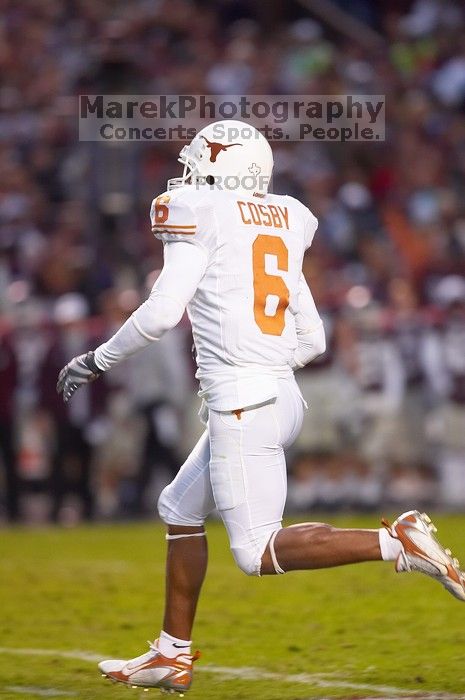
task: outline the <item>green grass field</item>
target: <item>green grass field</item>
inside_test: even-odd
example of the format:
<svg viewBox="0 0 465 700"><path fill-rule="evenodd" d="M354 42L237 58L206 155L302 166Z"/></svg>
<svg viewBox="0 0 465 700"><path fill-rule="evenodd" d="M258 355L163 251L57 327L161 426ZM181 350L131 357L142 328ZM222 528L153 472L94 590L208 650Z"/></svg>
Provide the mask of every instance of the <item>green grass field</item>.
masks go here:
<svg viewBox="0 0 465 700"><path fill-rule="evenodd" d="M391 564L375 563L261 579L247 577L235 568L221 524L209 525L210 561L208 576L199 610L194 645L203 652L188 700L234 699L295 700L306 698L369 698L420 697L465 698L465 607L434 582L420 575L396 575ZM164 539L161 524L144 524L85 527L75 529L7 530L0 531L0 698L14 700L50 697L92 700L163 697L156 689L146 693L111 684L97 673L95 661L102 657L132 657L146 650L145 640L157 635L160 625L164 580ZM435 517L441 539L460 557L465 555L465 517ZM376 517L330 519L340 525L377 526Z"/></svg>

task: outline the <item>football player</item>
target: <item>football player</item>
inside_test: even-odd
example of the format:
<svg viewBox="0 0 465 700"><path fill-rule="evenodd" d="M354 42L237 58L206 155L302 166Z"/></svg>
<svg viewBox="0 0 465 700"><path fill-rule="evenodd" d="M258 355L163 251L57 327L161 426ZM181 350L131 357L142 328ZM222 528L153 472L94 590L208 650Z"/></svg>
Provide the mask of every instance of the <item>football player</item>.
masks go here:
<svg viewBox="0 0 465 700"><path fill-rule="evenodd" d="M154 199L151 210L152 233L164 243L164 267L149 297L111 339L91 352L72 359L60 373L57 388L67 402L78 388L160 337L179 322L186 308L192 325L206 430L171 484L164 489L158 503L159 516L166 523L168 540L166 602L162 631L146 653L132 660L109 660L98 664L103 675L125 684L183 692L192 682L192 666L199 653L191 654L191 634L197 603L207 567L205 520L216 506L227 531L234 560L245 574L255 576L282 574L292 570L321 568L371 560L395 560L397 571L420 571L437 579L457 598L465 601L465 578L456 561L434 538L430 519L414 510L403 514L392 524L374 530L340 529L315 521L282 528L282 518L286 495L285 448L291 444L300 430L305 406L293 372L325 351L324 329L302 271L303 256L312 243L318 221L305 206L294 198L267 192L274 162L270 145L258 131L244 123L230 120L208 125L179 153L184 175L168 182L168 191Z"/></svg>

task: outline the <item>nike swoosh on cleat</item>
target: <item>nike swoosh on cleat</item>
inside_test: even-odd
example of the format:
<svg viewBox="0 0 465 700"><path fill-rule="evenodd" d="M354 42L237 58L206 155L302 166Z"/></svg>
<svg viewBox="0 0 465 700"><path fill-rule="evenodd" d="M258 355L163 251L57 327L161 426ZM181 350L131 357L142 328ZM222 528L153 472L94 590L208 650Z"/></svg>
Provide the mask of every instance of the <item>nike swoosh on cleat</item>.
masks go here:
<svg viewBox="0 0 465 700"><path fill-rule="evenodd" d="M180 645L176 643L171 644L176 648L178 649L189 648L190 645Z"/></svg>

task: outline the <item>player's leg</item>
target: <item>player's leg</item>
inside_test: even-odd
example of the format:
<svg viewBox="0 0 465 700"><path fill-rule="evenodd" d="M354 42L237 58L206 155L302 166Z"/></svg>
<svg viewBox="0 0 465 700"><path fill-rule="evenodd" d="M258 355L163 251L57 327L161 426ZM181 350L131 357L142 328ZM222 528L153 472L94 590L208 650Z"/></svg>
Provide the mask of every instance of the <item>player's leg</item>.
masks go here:
<svg viewBox="0 0 465 700"><path fill-rule="evenodd" d="M210 411L209 429L211 457L210 464L210 475L215 501L228 533L232 553L239 567L248 575L259 575L263 553L272 534L280 529L286 496L286 468L282 443L283 439L292 438L299 432L302 420L303 403L295 381L280 380L280 395L276 402L271 402L234 413ZM280 424L277 405L285 401L286 427ZM290 434L284 436L283 430Z"/></svg>
<svg viewBox="0 0 465 700"><path fill-rule="evenodd" d="M303 409L300 393L294 381L281 380L279 396L276 401L235 414L210 411L209 427L211 456L210 473L215 501L228 532L232 553L243 572L254 575L279 573L283 570L319 568L364 561L381 559L379 530L342 530L323 523L306 523L288 528L282 528L282 518L287 490L287 480L284 447L292 443L301 426Z"/></svg>
<svg viewBox="0 0 465 700"><path fill-rule="evenodd" d="M465 602L465 573L460 570L459 562L436 539L433 534L436 529L427 515L413 510L403 514L391 525L384 521L384 527L380 530L360 530L338 529L322 523L305 523L278 530L270 539L262 559L261 574L281 574L287 571L322 568L378 559L396 562L396 572L404 572L417 571L433 578L442 584L457 599Z"/></svg>
<svg viewBox="0 0 465 700"><path fill-rule="evenodd" d="M165 488L160 497L158 505L160 516L168 528L168 548L166 570L165 610L163 626L164 633L183 640L190 640L197 603L207 567L208 552L204 522L207 516L215 507L209 476L210 449L207 430L202 436L173 481Z"/></svg>
<svg viewBox="0 0 465 700"><path fill-rule="evenodd" d="M314 522L307 522L280 529L275 535L272 543L268 545L262 558L261 574L273 574L277 573L272 557L272 549L280 568L284 571L324 568L359 562L382 559L380 544L380 530L348 529L336 528L326 523ZM401 547L397 548L396 559Z"/></svg>
<svg viewBox="0 0 465 700"><path fill-rule="evenodd" d="M322 522L309 522L295 525L275 531L262 557L261 574L271 574L280 573L279 569L286 571L331 567L345 564L382 559L379 530L359 529L341 529ZM292 444L300 428L289 421L289 404L293 402L293 397L290 391L290 385L285 385L282 394L276 405L276 419L281 427L281 435L283 450ZM398 549L394 544L394 553ZM383 533L380 538L385 539Z"/></svg>
<svg viewBox="0 0 465 700"><path fill-rule="evenodd" d="M357 562L377 560L395 560L397 571L417 570L436 578L457 598L465 601L465 577L458 567L458 563L432 536L432 527L428 518L415 511L404 513L393 525L377 530L339 529L324 523L305 523L287 528L280 527L286 492L286 477L283 447L292 442L300 427L300 420L296 412L296 393L291 382L281 382L280 393L276 402L236 415L210 412L210 436L211 454L210 473L215 499L228 532L233 553L240 568L251 575L283 573L290 570L330 567Z"/></svg>
<svg viewBox="0 0 465 700"><path fill-rule="evenodd" d="M98 667L106 677L128 685L144 687L155 687L182 692L190 687L192 680L192 666L199 654L190 655L191 634L197 603L207 566L207 547L204 525L205 518L215 507L209 477L210 450L207 431L205 432L171 484L166 487L159 498L159 514L168 526L168 549L166 571L165 610L163 628L158 639L150 647L149 651L132 660L112 660L101 662Z"/></svg>
<svg viewBox="0 0 465 700"><path fill-rule="evenodd" d="M359 529L346 529L336 528L328 524L319 522L307 522L275 530L267 545L261 561L261 574L271 574L282 573L286 571L332 567L345 564L382 559L379 530ZM288 418L292 415L288 407L294 400L289 386L285 385L275 407L276 421L281 427L281 437L283 449L292 444L298 431ZM396 545L393 550L398 554Z"/></svg>
<svg viewBox="0 0 465 700"><path fill-rule="evenodd" d="M168 525L168 547L166 563L165 606L164 612L162 637L170 636L174 641L170 642L173 649L190 646L190 642L197 604L206 572L208 559L207 539L203 528L184 527ZM182 644L184 640L188 640L186 644Z"/></svg>
<svg viewBox="0 0 465 700"><path fill-rule="evenodd" d="M323 523L304 523L276 530L270 538L262 558L261 574L282 573L293 570L323 568L358 562L375 560L396 561L396 571L418 571L434 578L458 599L465 601L465 574L460 570L458 561L432 536L436 529L427 516L416 511L409 511L400 516L391 526L387 523L379 530L342 529ZM286 405L286 400L277 401L276 410L281 412L278 418L286 433L288 411L282 412ZM293 434L283 438L284 446L293 439Z"/></svg>

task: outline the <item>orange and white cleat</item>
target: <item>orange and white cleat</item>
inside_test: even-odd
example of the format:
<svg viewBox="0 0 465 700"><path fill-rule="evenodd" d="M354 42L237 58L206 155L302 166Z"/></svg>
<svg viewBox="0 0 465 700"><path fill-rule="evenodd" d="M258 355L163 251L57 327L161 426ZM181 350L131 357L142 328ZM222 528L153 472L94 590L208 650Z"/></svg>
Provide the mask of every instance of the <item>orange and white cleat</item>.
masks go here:
<svg viewBox="0 0 465 700"><path fill-rule="evenodd" d="M174 658L164 657L157 648L157 641L149 642L150 650L144 654L131 660L107 660L99 663L98 667L102 675L114 681L136 688L158 688L166 692L182 694L191 687L193 672L193 663L201 656L198 651L193 654L180 654Z"/></svg>
<svg viewBox="0 0 465 700"><path fill-rule="evenodd" d="M382 523L392 537L398 539L402 546L402 550L396 562L396 572L417 571L427 575L437 580L455 597L461 601L465 601L465 573L461 571L458 560L452 557L450 550L444 548L433 535L437 530L427 514L412 510L400 515L392 525L383 519Z"/></svg>

